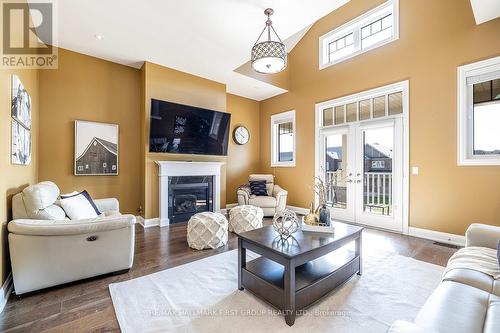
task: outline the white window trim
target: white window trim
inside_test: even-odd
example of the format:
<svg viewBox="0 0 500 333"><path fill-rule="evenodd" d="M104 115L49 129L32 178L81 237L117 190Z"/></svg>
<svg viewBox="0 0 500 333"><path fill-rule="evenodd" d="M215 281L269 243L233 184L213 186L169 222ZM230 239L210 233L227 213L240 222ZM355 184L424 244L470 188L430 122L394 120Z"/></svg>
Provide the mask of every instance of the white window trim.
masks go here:
<svg viewBox="0 0 500 333"><path fill-rule="evenodd" d="M467 78L474 76L483 75L500 70L500 56L497 57L458 67L457 70L457 114L457 166L489 166L500 165L500 156L494 155L473 155L472 150L473 132L472 125L473 127L472 116L473 109L472 96L472 85L467 85Z"/></svg>
<svg viewBox="0 0 500 333"><path fill-rule="evenodd" d="M296 131L295 110L289 111L277 114L271 116L271 167L296 167L296 137L297 133ZM278 149L277 145L278 141L278 135L277 128L278 124L285 122L292 122L293 130L293 154L292 161L279 161L278 154Z"/></svg>
<svg viewBox="0 0 500 333"><path fill-rule="evenodd" d="M319 69L321 70L359 55L399 39L399 0L390 0L350 21L320 37L319 40ZM393 36L383 41L374 44L364 49L361 48L361 29L362 27L379 19L388 14L389 12L393 14ZM329 43L350 33L354 33L354 40L355 50L354 52L343 57L329 62Z"/></svg>

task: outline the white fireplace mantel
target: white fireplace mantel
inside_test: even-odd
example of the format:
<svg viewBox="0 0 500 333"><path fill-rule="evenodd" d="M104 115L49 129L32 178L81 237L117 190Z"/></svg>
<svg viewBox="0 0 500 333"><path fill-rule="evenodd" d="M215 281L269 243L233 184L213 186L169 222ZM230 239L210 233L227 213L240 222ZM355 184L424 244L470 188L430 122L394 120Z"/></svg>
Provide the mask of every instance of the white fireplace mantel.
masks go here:
<svg viewBox="0 0 500 333"><path fill-rule="evenodd" d="M169 226L168 209L169 182L167 178L177 176L213 176L213 205L215 213L220 211L220 198L221 176L221 166L225 163L221 162L199 162L177 161L158 161L156 162L159 167L159 198L160 220L160 227Z"/></svg>

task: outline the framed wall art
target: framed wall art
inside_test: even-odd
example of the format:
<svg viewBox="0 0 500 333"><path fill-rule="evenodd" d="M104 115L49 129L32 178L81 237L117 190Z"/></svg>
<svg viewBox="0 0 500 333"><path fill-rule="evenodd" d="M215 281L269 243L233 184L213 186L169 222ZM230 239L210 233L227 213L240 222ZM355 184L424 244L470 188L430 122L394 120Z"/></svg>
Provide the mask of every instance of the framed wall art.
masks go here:
<svg viewBox="0 0 500 333"><path fill-rule="evenodd" d="M119 167L119 152L118 148L119 144L119 125L104 123L76 120L75 123L75 144L74 175L118 175Z"/></svg>

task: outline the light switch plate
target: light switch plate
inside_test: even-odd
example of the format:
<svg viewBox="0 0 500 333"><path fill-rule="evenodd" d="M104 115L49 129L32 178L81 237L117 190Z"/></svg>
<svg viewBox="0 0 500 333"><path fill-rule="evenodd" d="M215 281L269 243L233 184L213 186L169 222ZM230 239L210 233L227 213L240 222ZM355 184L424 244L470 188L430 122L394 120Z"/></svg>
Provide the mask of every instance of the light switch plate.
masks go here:
<svg viewBox="0 0 500 333"><path fill-rule="evenodd" d="M415 166L413 167L412 168L412 174L414 175L418 175L419 173L419 167Z"/></svg>

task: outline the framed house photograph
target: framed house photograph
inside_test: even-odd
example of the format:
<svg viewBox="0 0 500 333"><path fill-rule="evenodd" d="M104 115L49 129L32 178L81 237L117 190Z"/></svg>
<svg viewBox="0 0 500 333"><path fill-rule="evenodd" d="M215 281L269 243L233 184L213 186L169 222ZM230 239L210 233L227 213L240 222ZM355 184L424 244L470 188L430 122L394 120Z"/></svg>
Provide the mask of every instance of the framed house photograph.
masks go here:
<svg viewBox="0 0 500 333"><path fill-rule="evenodd" d="M104 123L76 120L75 123L75 147L74 170L74 175L118 175L119 149L118 151L119 141L119 125Z"/></svg>
<svg viewBox="0 0 500 333"><path fill-rule="evenodd" d="M31 129L31 115L32 109L30 96L17 75L12 75L11 80L11 112L12 118L29 130Z"/></svg>

